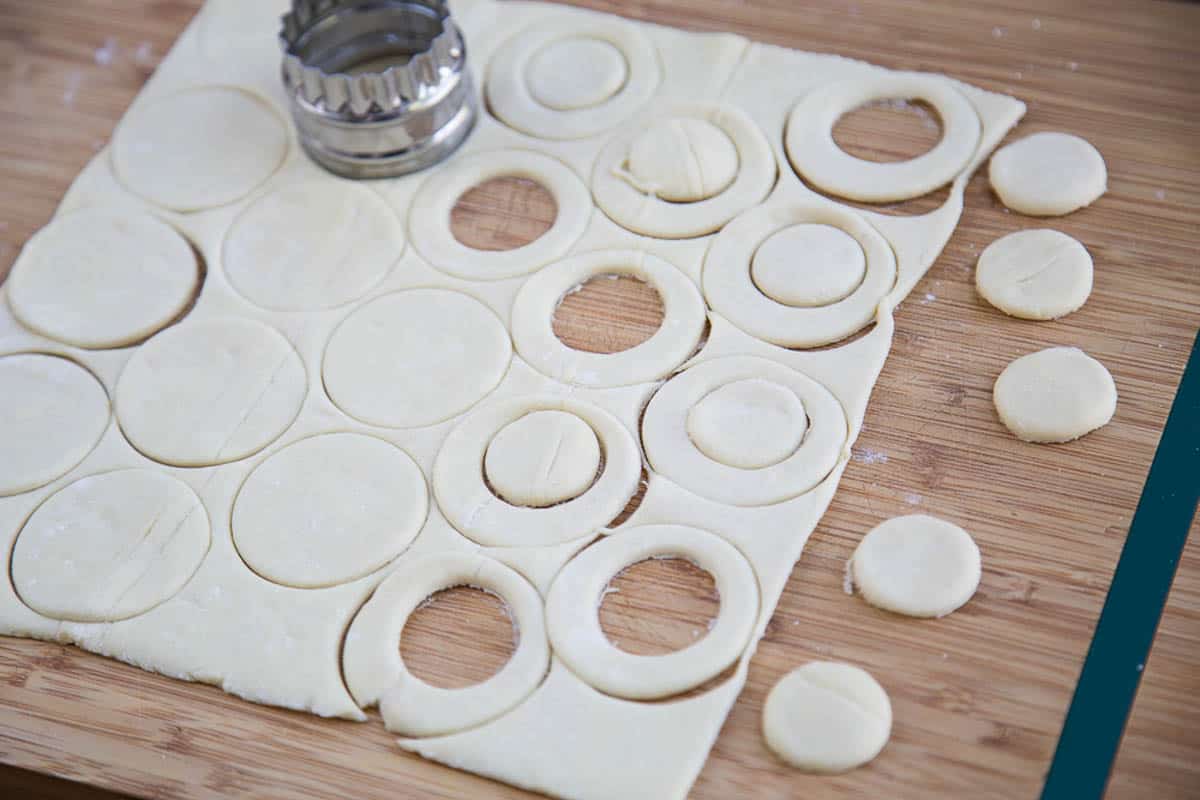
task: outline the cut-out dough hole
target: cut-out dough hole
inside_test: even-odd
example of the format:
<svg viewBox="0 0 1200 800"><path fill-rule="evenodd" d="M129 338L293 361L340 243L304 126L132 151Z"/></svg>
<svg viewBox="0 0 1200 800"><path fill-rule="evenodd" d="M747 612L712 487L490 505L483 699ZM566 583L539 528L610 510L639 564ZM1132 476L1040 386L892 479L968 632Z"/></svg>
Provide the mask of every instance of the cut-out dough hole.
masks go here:
<svg viewBox="0 0 1200 800"><path fill-rule="evenodd" d="M664 317L664 306L661 295L651 284L635 278L608 274L593 277L576 290L563 297L553 316L553 330L558 339L572 349L595 353L607 354L625 351L650 339L661 327Z"/></svg>
<svg viewBox="0 0 1200 800"><path fill-rule="evenodd" d="M598 106L620 91L628 79L628 64L621 50L607 41L586 36L561 39L545 46L528 60L525 77L531 97L543 106L559 111L567 111Z"/></svg>
<svg viewBox="0 0 1200 800"><path fill-rule="evenodd" d="M725 190L737 176L739 159L737 148L728 134L709 120L683 117L664 119L652 125L631 142L624 176L637 190L670 202L685 203L707 199Z"/></svg>
<svg viewBox="0 0 1200 800"><path fill-rule="evenodd" d="M691 562L676 556L643 560L624 569L610 581L599 610L601 627L609 641L624 652L636 655L660 655L681 650L706 636L719 611L720 601L712 575Z"/></svg>
<svg viewBox="0 0 1200 800"><path fill-rule="evenodd" d="M514 653L519 636L504 602L494 594L472 587L460 586L435 593L412 613L403 628L400 641L401 656L409 671L418 678L438 688L456 689L481 683L499 672Z"/></svg>
<svg viewBox="0 0 1200 800"><path fill-rule="evenodd" d="M901 98L868 102L846 113L834 124L833 137L837 145L848 154L868 161L885 163L911 160L929 151L941 140L943 132L941 119L936 110L926 102Z"/></svg>
<svg viewBox="0 0 1200 800"><path fill-rule="evenodd" d="M769 236L756 250L751 261L751 277L758 290L776 302L793 307L811 307L828 305L846 298L862 283L866 272L866 258L862 248L852 236L835 226L808 223L789 226Z"/></svg>
<svg viewBox="0 0 1200 800"><path fill-rule="evenodd" d="M578 497L591 487L600 471L602 460L602 453L596 433L579 417L564 411L540 410L526 415L502 428L491 441L485 454L484 467L485 477L497 496L513 505L543 508Z"/></svg>
<svg viewBox="0 0 1200 800"><path fill-rule="evenodd" d="M454 238L467 247L485 251L502 251L516 249L537 240L553 226L558 214L557 204L552 193L539 183L530 179L513 177L501 177L488 180L464 192L451 210L450 227Z"/></svg>

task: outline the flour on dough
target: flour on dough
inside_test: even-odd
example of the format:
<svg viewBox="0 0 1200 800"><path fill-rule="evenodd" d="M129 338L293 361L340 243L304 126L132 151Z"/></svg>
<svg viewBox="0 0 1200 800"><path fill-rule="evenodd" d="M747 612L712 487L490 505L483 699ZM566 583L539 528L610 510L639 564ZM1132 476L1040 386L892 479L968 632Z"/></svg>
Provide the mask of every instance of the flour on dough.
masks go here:
<svg viewBox="0 0 1200 800"><path fill-rule="evenodd" d="M1038 229L1011 233L993 242L981 253L976 266L976 289L985 300L1007 314L1024 319L1047 320L1059 318L1080 308L1090 295L1093 279L1093 261L1086 248L1074 238L1054 230Z"/></svg>
<svg viewBox="0 0 1200 800"><path fill-rule="evenodd" d="M545 507L577 497L591 486L600 467L601 457L600 445L595 433L581 418L563 411L544 410L533 412L507 425L499 431L488 446L484 463L485 473L492 487L501 498L517 506Z"/></svg>
<svg viewBox="0 0 1200 800"><path fill-rule="evenodd" d="M1055 132L1041 132L1010 143L996 152L989 165L989 180L993 189L1005 206L1017 212L1034 216L1060 216L1089 205L1101 196L1107 189L1107 170L1102 156L1094 146L1078 136Z"/></svg>
<svg viewBox="0 0 1200 800"><path fill-rule="evenodd" d="M1079 349L1071 347L1054 347L1026 355L1011 362L1003 371L993 386L993 400L1001 420L1016 437L1029 442L1058 443L1074 440L1108 423L1116 411L1117 391L1112 376L1102 364Z"/></svg>

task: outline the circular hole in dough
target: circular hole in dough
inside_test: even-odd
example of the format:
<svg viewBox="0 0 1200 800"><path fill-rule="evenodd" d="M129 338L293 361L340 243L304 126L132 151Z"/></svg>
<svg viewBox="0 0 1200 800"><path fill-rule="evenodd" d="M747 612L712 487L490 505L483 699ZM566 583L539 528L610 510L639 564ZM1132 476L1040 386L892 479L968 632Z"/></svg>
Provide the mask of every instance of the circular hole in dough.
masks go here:
<svg viewBox="0 0 1200 800"><path fill-rule="evenodd" d="M703 454L714 461L743 469L759 469L780 463L794 452L801 444L808 426L803 404L794 392L778 383L758 378L750 378L724 384L706 395L688 411L686 425L689 438Z"/></svg>
<svg viewBox="0 0 1200 800"><path fill-rule="evenodd" d="M519 632L514 628L511 610L500 596L493 592L469 586L459 586L434 593L411 613L402 630L400 640L401 658L414 677L436 687L447 689L463 688L481 683L498 673L510 659L519 641Z"/></svg>
<svg viewBox="0 0 1200 800"><path fill-rule="evenodd" d="M313 180L290 183L259 197L241 212L226 235L223 247L224 269L235 289L254 304L267 309L286 311L308 311L332 308L359 298L381 282L403 253L405 245L401 224L389 206L374 191L348 181Z"/></svg>
<svg viewBox="0 0 1200 800"><path fill-rule="evenodd" d="M1034 134L1006 145L994 154L989 164L989 180L994 191L1005 206L1020 213L1035 216L1055 216L1064 215L1091 204L1105 192L1107 187L1107 171L1103 157L1093 145L1078 136L1055 132L1043 132Z"/></svg>
<svg viewBox="0 0 1200 800"><path fill-rule="evenodd" d="M115 411L122 431L133 446L151 459L175 466L206 466L236 461L260 450L286 431L298 414L306 392L306 374L301 359L289 341L273 327L249 319L225 318L191 322L164 330L140 347L126 364L115 391Z"/></svg>
<svg viewBox="0 0 1200 800"><path fill-rule="evenodd" d="M648 700L672 696L686 691L721 673L739 658L747 646L759 608L757 580L747 559L732 545L714 534L681 525L648 525L625 529L597 541L569 561L552 583L546 602L547 630L556 655L583 680L602 692L627 699ZM601 626L598 610L611 579L626 567L657 556L687 558L713 577L720 600L720 609L708 634L678 651L660 655L637 655L621 650L607 638Z"/></svg>
<svg viewBox="0 0 1200 800"><path fill-rule="evenodd" d="M198 497L186 484L159 471L129 469L81 478L52 495L31 516L18 536L12 555L13 585L25 604L42 615L55 619L83 622L112 622L142 614L174 596L189 580L207 553L210 542L210 520Z"/></svg>
<svg viewBox="0 0 1200 800"><path fill-rule="evenodd" d="M635 655L660 655L681 650L706 636L719 613L720 599L712 575L686 559L673 557L656 557L626 567L615 575L604 592L599 611L600 623L606 637L618 650Z"/></svg>
<svg viewBox="0 0 1200 800"><path fill-rule="evenodd" d="M1041 229L1015 232L996 240L981 253L976 266L976 289L987 302L1007 314L1024 319L1047 320L1059 318L1080 308L1088 298L1093 285L1093 261L1086 248L1074 238L1054 230Z"/></svg>
<svg viewBox="0 0 1200 800"><path fill-rule="evenodd" d="M1017 358L1005 368L994 385L993 398L1000 419L1017 438L1030 442L1053 443L1072 441L1108 423L1116 410L1117 392L1112 376L1102 364L1075 347L1053 347Z"/></svg>
<svg viewBox="0 0 1200 800"><path fill-rule="evenodd" d="M874 162L896 162L910 160L926 153L939 143L942 137L941 121L935 108L925 102L900 99L883 99L866 103L844 113L835 123L832 134L838 147L853 157Z"/></svg>
<svg viewBox="0 0 1200 800"><path fill-rule="evenodd" d="M530 94L541 105L559 111L566 111L597 106L616 94L625 85L629 73L628 66L620 49L609 42L589 37L562 38L544 46L528 60L525 77Z"/></svg>
<svg viewBox="0 0 1200 800"><path fill-rule="evenodd" d="M500 319L482 302L456 291L436 289L414 289L387 294L360 307L337 326L326 348L322 367L325 386L330 398L343 412L365 423L394 428L409 428L437 424L467 410L497 387L507 371L512 352L511 341Z"/></svg>
<svg viewBox="0 0 1200 800"><path fill-rule="evenodd" d="M624 177L640 192L672 202L685 203L707 199L725 190L734 180L738 171L738 152L732 139L721 129L708 120L691 118L673 118L658 121L637 136L631 143Z"/></svg>
<svg viewBox="0 0 1200 800"><path fill-rule="evenodd" d="M44 485L62 476L80 463L95 447L108 425L110 412L109 399L103 387L91 373L68 359L42 354L26 353L0 357L0 457L0 497L27 491Z"/></svg>
<svg viewBox="0 0 1200 800"><path fill-rule="evenodd" d="M755 250L751 263L751 277L756 287L771 300L792 307L813 307L824 306L845 299L862 283L866 273L866 256L858 242L849 234L831 225L805 223L786 227L770 235Z"/></svg>
<svg viewBox="0 0 1200 800"><path fill-rule="evenodd" d="M763 708L763 733L768 746L782 760L802 770L819 773L835 773L847 771L871 761L884 747L890 735L892 720L891 704L886 692L870 674L857 667L837 662L809 662L782 677L769 692Z"/></svg>
<svg viewBox="0 0 1200 800"><path fill-rule="evenodd" d="M885 521L870 531L859 544L850 561L851 576L861 595L873 606L913 617L942 617L962 606L974 595L981 577L980 551L970 535L954 524L930 516L917 514L898 517Z"/></svg>
<svg viewBox="0 0 1200 800"><path fill-rule="evenodd" d="M409 456L394 445L368 435L335 433L306 438L271 455L251 472L237 496L232 515L232 537L241 556L252 570L274 583L301 588L317 588L343 583L370 573L395 558L412 542L423 525L428 509L428 494L422 473Z"/></svg>
<svg viewBox="0 0 1200 800"><path fill-rule="evenodd" d="M662 327L665 311L662 297L651 283L624 275L607 274L594 276L562 297L553 313L552 326L555 336L570 349L607 354L623 352L647 341Z"/></svg>
<svg viewBox="0 0 1200 800"><path fill-rule="evenodd" d="M460 196L451 210L451 232L457 241L470 248L483 251L506 251L525 246L537 240L551 229L557 217L557 206L553 194L536 181L511 177L492 178L469 189Z"/></svg>
<svg viewBox="0 0 1200 800"><path fill-rule="evenodd" d="M79 347L93 349L122 347L145 339L181 315L197 292L200 275L197 259L188 241L170 226L147 213L87 209L60 216L30 239L15 264L8 281L9 303L18 320L41 335Z"/></svg>
<svg viewBox="0 0 1200 800"><path fill-rule="evenodd" d="M128 190L171 211L190 212L224 205L243 198L268 179L281 165L288 150L288 133L283 120L267 101L248 91L226 85L188 89L156 99L134 110L119 124L114 135L112 158L116 176Z"/></svg>
<svg viewBox="0 0 1200 800"><path fill-rule="evenodd" d="M487 480L500 498L513 505L539 508L554 505L577 497L591 487L601 467L601 449L595 433L580 417L562 411L544 410L533 412L503 427L490 442L485 455L484 468Z"/></svg>

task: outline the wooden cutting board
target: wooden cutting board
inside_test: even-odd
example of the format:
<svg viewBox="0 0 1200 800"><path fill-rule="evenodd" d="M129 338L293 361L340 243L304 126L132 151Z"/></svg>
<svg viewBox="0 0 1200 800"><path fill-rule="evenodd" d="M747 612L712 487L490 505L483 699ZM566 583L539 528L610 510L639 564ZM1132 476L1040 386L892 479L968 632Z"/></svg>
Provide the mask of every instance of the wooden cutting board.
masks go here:
<svg viewBox="0 0 1200 800"><path fill-rule="evenodd" d="M938 71L1027 101L1030 111L1016 134L1059 129L1084 135L1106 155L1110 191L1090 209L1045 223L1005 212L979 175L968 186L964 218L945 252L898 313L895 346L877 387L856 452L833 506L811 539L751 668L748 682L694 790L695 798L917 797L1031 798L1040 790L1087 647L1200 316L1200 6L1166 3L996 2L780 0L584 0L579 4L678 26L734 32L799 49L845 54L895 68ZM207 687L172 681L68 647L0 637L0 763L143 797L524 797L528 794L402 754L378 725L334 721L253 705ZM28 236L46 222L71 179L108 137L127 104L200 3L196 0L2 0L0 21L0 278ZM1191 536L1114 772L1111 798L1196 797L1200 775L1200 544ZM839 777L810 777L785 768L767 753L758 731L766 690L786 671L810 659L842 659L870 669L892 695L896 721L891 744L870 766ZM886 517L916 511L942 515L972 531L984 555L983 585L973 602L943 621L910 621L872 609L842 592L843 563L864 532ZM1080 345L1111 368L1121 399L1112 424L1072 445L1035 447L1016 441L998 424L989 387L1007 361L1049 345ZM1059 322L1033 323L1010 319L983 304L971 286L977 252L1002 233L1046 224L1085 242L1096 261L1095 290L1086 307ZM681 644L716 608L701 575L669 565L640 568L621 579L620 603L603 610L609 633L633 650ZM457 682L479 678L503 661L509 637L499 613L467 592L455 592L413 622L404 655L420 673L441 672ZM560 334L578 346L611 350L653 330L656 299L630 281L576 295L559 320ZM461 238L482 245L518 241L554 212L534 188L507 183L473 192L457 216ZM876 110L848 116L837 132L844 147L879 158L911 155L933 139L916 116ZM46 784L30 773L9 771L0 776L26 796L76 796L78 787ZM919 200L896 213L930 206Z"/></svg>

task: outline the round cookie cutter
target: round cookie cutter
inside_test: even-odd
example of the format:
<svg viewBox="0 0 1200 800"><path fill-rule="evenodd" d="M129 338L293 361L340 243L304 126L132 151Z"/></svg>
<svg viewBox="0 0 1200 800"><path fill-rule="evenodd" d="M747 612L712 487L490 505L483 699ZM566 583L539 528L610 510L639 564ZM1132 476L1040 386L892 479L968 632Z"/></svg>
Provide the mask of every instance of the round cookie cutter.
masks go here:
<svg viewBox="0 0 1200 800"><path fill-rule="evenodd" d="M382 178L411 173L437 163L456 150L470 132L478 116L478 101L466 63L466 47L461 33L451 19L445 0L293 0L291 11L283 17L280 39L285 53L282 76L302 146L317 163L334 173L349 178Z"/></svg>

